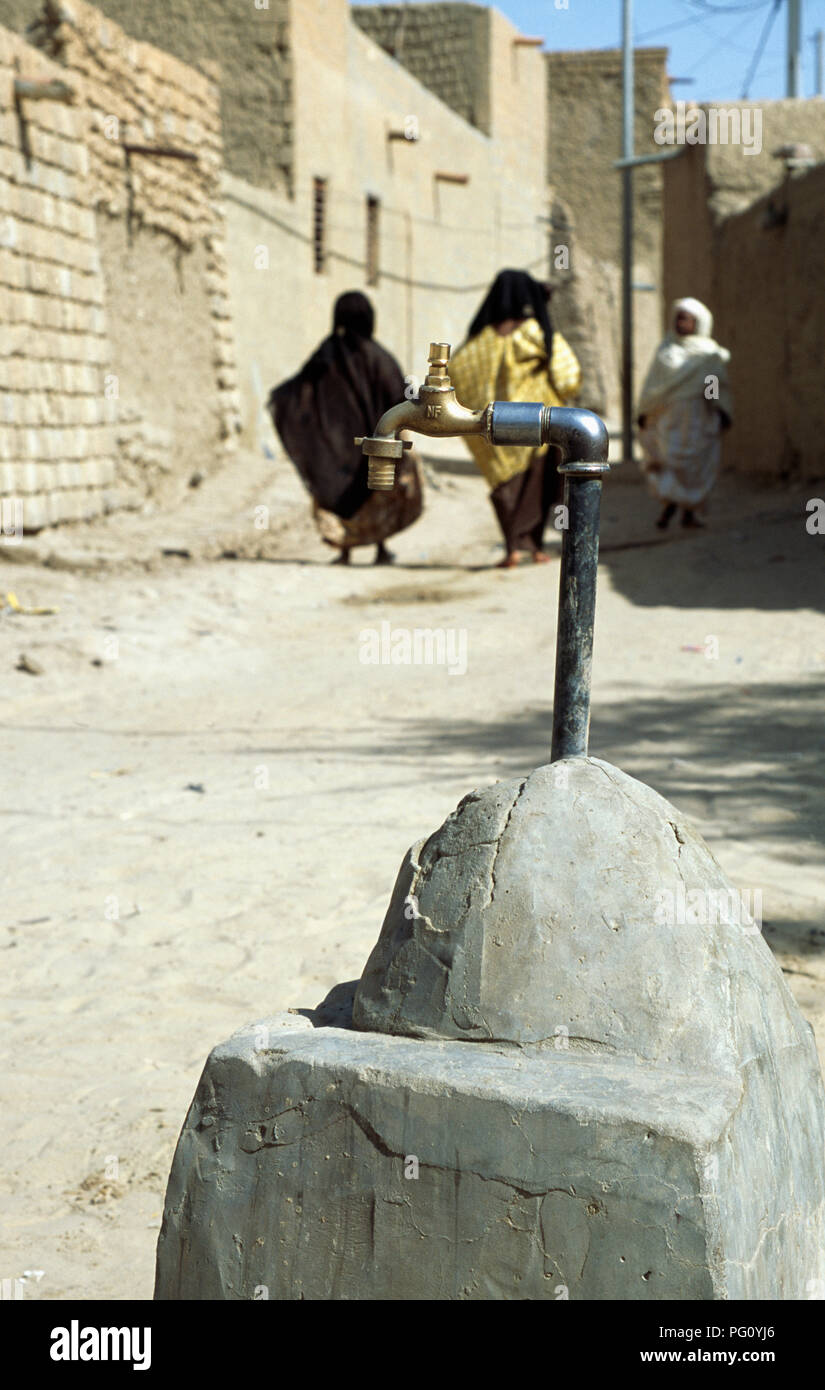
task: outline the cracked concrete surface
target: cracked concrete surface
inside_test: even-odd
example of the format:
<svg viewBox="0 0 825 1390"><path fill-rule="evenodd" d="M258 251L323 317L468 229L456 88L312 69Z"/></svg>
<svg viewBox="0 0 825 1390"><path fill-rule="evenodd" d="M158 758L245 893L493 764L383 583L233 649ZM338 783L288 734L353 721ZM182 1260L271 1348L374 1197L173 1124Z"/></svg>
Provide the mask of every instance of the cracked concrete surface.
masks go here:
<svg viewBox="0 0 825 1390"><path fill-rule="evenodd" d="M756 994L781 1000L782 1027L790 995L759 932L749 933L734 921L661 921L657 913L662 892L696 894L711 904L736 898L736 891L688 820L655 792L599 759L571 759L537 769L526 779L498 784L466 797L422 847L415 845L403 862L382 928L356 994L353 1017L356 1028L422 1037L503 1040L524 1045L557 1040L688 1068L710 1066L737 1069L737 1023L730 1009L730 980L741 974L753 980Z"/></svg>
<svg viewBox="0 0 825 1390"><path fill-rule="evenodd" d="M162 1299L651 1299L804 1298L807 1279L821 1277L821 1193L797 1165L790 1184L756 1163L754 1110L745 1112L740 1081L612 1058L357 1033L301 1018L283 1022L278 1051L258 1052L254 1028L243 1029L211 1054L183 1130L171 1175L158 1253L156 1296ZM282 1096L290 1096L295 1124L275 1142L247 1143L251 1103L265 1126L276 1123ZM803 1122L805 1085L785 1093L793 1124ZM728 1151L744 1159L749 1179L724 1167Z"/></svg>

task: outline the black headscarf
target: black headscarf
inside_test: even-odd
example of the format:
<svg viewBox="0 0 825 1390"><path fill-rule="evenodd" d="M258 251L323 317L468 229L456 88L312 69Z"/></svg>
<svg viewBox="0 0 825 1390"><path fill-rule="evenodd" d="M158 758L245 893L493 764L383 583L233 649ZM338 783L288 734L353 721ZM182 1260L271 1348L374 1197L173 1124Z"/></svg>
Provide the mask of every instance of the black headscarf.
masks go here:
<svg viewBox="0 0 825 1390"><path fill-rule="evenodd" d="M535 318L542 327L548 358L552 359L553 328L549 312L549 289L536 281L528 272L508 269L498 274L470 326L467 338L473 338L489 325L495 325L511 319Z"/></svg>
<svg viewBox="0 0 825 1390"><path fill-rule="evenodd" d="M342 293L335 302L333 314L333 332L371 339L374 331L375 317L372 304L366 296L358 291Z"/></svg>
<svg viewBox="0 0 825 1390"><path fill-rule="evenodd" d="M370 496L367 480L368 461L353 442L355 436L370 435L384 410L404 399L404 377L395 359L373 339L374 312L370 301L360 292L347 292L335 302L332 334L326 338L296 376L272 390L268 403L275 427L304 484L321 507L349 520Z"/></svg>

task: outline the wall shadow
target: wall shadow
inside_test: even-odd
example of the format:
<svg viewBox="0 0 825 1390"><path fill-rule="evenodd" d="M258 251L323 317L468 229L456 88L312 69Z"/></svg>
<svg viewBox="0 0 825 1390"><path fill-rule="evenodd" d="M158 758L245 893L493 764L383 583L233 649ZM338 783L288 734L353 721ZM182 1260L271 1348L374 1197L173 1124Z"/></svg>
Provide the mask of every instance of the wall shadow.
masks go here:
<svg viewBox="0 0 825 1390"><path fill-rule="evenodd" d="M639 488L624 488L609 494L605 486L599 568L608 571L615 589L635 605L698 608L755 608L772 611L806 608L825 612L825 535L810 535L806 529L808 499L823 495L823 483L811 484L805 492L765 492L750 498L744 491L744 480L739 480L742 496L731 495L730 479L705 531L690 532L675 524L663 534L653 525L660 507Z"/></svg>

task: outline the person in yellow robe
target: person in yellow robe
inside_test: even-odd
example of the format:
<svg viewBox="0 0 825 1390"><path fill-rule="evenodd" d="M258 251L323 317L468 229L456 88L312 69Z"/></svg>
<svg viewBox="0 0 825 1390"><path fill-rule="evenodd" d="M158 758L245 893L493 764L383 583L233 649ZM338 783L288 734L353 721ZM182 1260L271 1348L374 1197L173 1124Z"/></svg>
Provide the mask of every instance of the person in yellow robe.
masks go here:
<svg viewBox="0 0 825 1390"><path fill-rule="evenodd" d="M549 406L565 405L575 398L581 386L581 370L577 358L549 318L549 291L525 271L503 270L497 276L470 327L468 337L450 362L450 374L459 402L471 409L481 409L491 400L542 402ZM562 480L557 471L557 451L546 446L533 450L520 446L491 445L481 437L467 436L465 441L491 490L491 501L503 534L506 553L499 566L512 569L528 556L537 564L550 560L543 549L543 536L551 508L562 496Z"/></svg>

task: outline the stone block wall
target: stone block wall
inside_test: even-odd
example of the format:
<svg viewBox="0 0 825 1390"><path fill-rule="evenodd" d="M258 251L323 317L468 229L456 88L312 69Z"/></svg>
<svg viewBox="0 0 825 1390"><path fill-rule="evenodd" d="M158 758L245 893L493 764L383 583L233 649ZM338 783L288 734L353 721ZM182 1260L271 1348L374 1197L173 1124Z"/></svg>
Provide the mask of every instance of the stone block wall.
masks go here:
<svg viewBox="0 0 825 1390"><path fill-rule="evenodd" d="M448 106L471 124L490 135L490 10L477 4L436 4L352 6L352 19L366 34Z"/></svg>
<svg viewBox="0 0 825 1390"><path fill-rule="evenodd" d="M85 140L83 105L44 99L15 101L14 78L40 82L66 79L66 72L14 34L0 28L0 390L0 496L22 505L22 523L26 530L101 513L115 478L114 401L108 398L107 379L111 364L104 305L104 284L97 242L92 183Z"/></svg>

